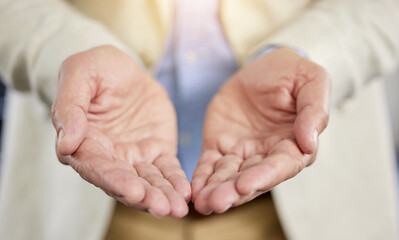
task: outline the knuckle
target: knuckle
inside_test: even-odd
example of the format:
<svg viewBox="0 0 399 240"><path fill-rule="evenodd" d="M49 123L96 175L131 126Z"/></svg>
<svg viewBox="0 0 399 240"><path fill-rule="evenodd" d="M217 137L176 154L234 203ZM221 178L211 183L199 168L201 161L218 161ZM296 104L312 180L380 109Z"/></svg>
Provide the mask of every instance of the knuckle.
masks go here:
<svg viewBox="0 0 399 240"><path fill-rule="evenodd" d="M170 182L176 182L181 180L185 180L186 178L180 173L173 173L168 176L166 176L166 180L168 180Z"/></svg>
<svg viewBox="0 0 399 240"><path fill-rule="evenodd" d="M269 162L266 166L265 164L265 168L262 170L266 173L271 173L275 174L279 172L279 169L275 162Z"/></svg>

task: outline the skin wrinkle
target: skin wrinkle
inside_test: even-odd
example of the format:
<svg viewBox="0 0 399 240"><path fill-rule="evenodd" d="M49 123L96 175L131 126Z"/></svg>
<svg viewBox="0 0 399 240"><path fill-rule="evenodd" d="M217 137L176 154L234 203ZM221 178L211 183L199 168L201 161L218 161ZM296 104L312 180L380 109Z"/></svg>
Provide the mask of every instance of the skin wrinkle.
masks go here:
<svg viewBox="0 0 399 240"><path fill-rule="evenodd" d="M242 172L247 169L253 166L261 161L266 157L261 155L256 155L251 157L250 157L244 161L242 163L239 169L239 172Z"/></svg>
<svg viewBox="0 0 399 240"><path fill-rule="evenodd" d="M116 143L114 148L115 148L113 156L113 158L123 161L125 161L131 166L133 166L135 162L139 162L142 161L138 146L135 144L134 144L131 146L129 146L129 151L125 151L126 145L126 143L121 143L123 144L117 143Z"/></svg>
<svg viewBox="0 0 399 240"><path fill-rule="evenodd" d="M231 169L240 169L236 167L237 163L242 162L242 158L239 156L233 154L229 154L224 156L217 161L215 165L215 171L226 169L228 170Z"/></svg>
<svg viewBox="0 0 399 240"><path fill-rule="evenodd" d="M219 114L218 113L219 119L220 117L223 121L226 120L230 120L230 121L235 123L240 127L250 130L251 129L250 125L245 124L245 122L239 121L240 120L234 118L231 116L226 112L222 110L221 110ZM222 98L222 97L218 99L221 101L225 101L227 106L228 102L228 99L226 98ZM245 116L246 116L245 112L243 112Z"/></svg>
<svg viewBox="0 0 399 240"><path fill-rule="evenodd" d="M114 131L110 131L112 132L117 132L123 129L124 135L139 136L141 137L127 140L128 141L139 141L143 139L153 137L155 133L152 131L145 130L147 131L144 132L148 133L146 135L138 134L133 134L134 132L138 130L142 130L147 127L151 126L151 128L155 128L153 127L156 126L160 127L164 125L165 125L165 123L163 119L159 119L161 120L153 121L145 121L145 123L141 125L138 125L132 128L128 129L127 129L130 123L131 122L125 121L124 120L125 127L123 127L120 123L119 126L116 120L114 124L112 124L118 126L117 128L113 128L113 127L108 125L104 130L109 131L110 129ZM138 109L132 113L126 112L122 112L119 114L138 115L137 111L141 111ZM119 133L114 134L119 137Z"/></svg>
<svg viewBox="0 0 399 240"><path fill-rule="evenodd" d="M148 163L143 163L139 166L139 172L147 172L147 175L142 175L140 176L153 186L162 190L162 192L168 200L168 201L172 201L176 196L171 190L173 189L173 184L168 181L168 180L164 178L161 171L153 165L149 165ZM173 208L171 208L171 211L173 211ZM151 172L147 171L151 170Z"/></svg>
<svg viewBox="0 0 399 240"><path fill-rule="evenodd" d="M167 164L165 164L162 166L160 166L155 163L154 164L160 171L160 172L164 178L170 182L171 182L171 178L181 177L185 176L184 172L178 170L182 168L178 165L173 165L167 166Z"/></svg>
<svg viewBox="0 0 399 240"><path fill-rule="evenodd" d="M89 126L87 132L89 132L86 136L83 140L81 144L81 145L86 141L91 140L100 144L109 151L112 152L114 152L114 146L113 142L109 139L108 139L95 127ZM95 134L91 133L90 132L95 132ZM79 149L80 148L80 144L79 147L76 149Z"/></svg>
<svg viewBox="0 0 399 240"><path fill-rule="evenodd" d="M176 157L177 148L176 113L164 89L149 76L137 74L132 70L123 71L123 69L136 69L127 56L113 48L108 47L88 56L91 61L98 61L93 56L101 59L104 64L94 65L100 69L102 79L90 79L84 96L75 101L83 101L82 108L89 94L95 93L95 97L89 99L87 111L87 135L79 145L72 164L84 178L129 206L146 210L158 216L169 214L176 218L187 213L184 199L189 193L189 184ZM295 97L300 98L304 88L295 82L308 80L299 79L292 67L300 57L294 51L276 50L243 68L243 74L232 77L211 102L207 112L204 129L203 153L193 178L192 192L196 208L203 212L211 210L221 212L250 200L279 183L298 174L314 155L307 157L302 153L294 136L297 109L307 111L307 107L299 109ZM309 91L321 89L329 85L313 84L305 90ZM312 65L295 65L297 71L309 68L318 68ZM75 95L72 93L59 95L64 102ZM303 112L306 117L320 117L314 112ZM261 81L255 77L262 73L268 76ZM63 73L65 84L72 75ZM312 121L302 119L307 125L310 129ZM81 70L83 65L68 63ZM82 54L70 60L78 60L86 55ZM271 65L266 72L262 66ZM75 110L78 116L82 115L80 110ZM305 99L304 105L313 98ZM314 94L314 98L323 96ZM134 192L136 187L140 192ZM322 73L316 72L316 76Z"/></svg>
<svg viewBox="0 0 399 240"><path fill-rule="evenodd" d="M215 171L215 167L214 162L221 158L222 156L219 151L218 152L220 155L221 156L213 157L211 161L209 163L209 160L207 161L201 160L205 162L200 166L198 165L195 172L194 171L193 179L203 177L207 178L202 182L208 182L209 179L211 175L213 175ZM211 170L209 174L200 172L199 169L203 169L204 167L202 166L210 166L210 167ZM210 151L215 151L213 150L206 150L201 157L201 158L206 156L203 155ZM206 159L211 159L211 157L207 157L209 158L204 158ZM198 168L198 172L197 170ZM198 173L199 172L201 173Z"/></svg>
<svg viewBox="0 0 399 240"><path fill-rule="evenodd" d="M112 108L104 108L103 111L99 112L90 112L91 114L91 118L89 118L89 121L94 121L94 124L99 121L98 125L104 124L103 129L107 131L111 131L122 122L126 122L126 121L125 117L120 117L128 115L127 117L135 115L140 111L139 107L141 106L141 103L137 104L132 104L130 101L130 104L125 102L126 103L119 105L121 106L113 106L116 107L120 107L124 108L117 111L112 111ZM111 110L114 114L110 115L109 113ZM136 107L131 107L133 106L138 106ZM107 114L102 114L102 113L106 113ZM95 107L95 103L93 103L94 105ZM108 101L103 101L106 102Z"/></svg>
<svg viewBox="0 0 399 240"><path fill-rule="evenodd" d="M262 114L262 116L274 125L280 125L281 123L280 119L275 119L276 114L275 111L276 110L279 112L286 112L295 113L296 115L295 107L292 108L292 110L288 109L285 107L280 107L271 105L271 110L269 107L268 109L269 111L267 112L257 104L255 103L259 102L255 100L253 95L251 95L247 93L249 99L258 112ZM276 86L280 89L278 91L277 89L278 96L280 96L282 91L284 93L291 92L291 87L285 86L286 87ZM265 93L263 90L262 94L266 96L271 95L275 95L276 93L276 89L274 88L270 88L272 89L268 89ZM284 79L289 79L287 78L281 78Z"/></svg>
<svg viewBox="0 0 399 240"><path fill-rule="evenodd" d="M52 109L53 122L58 132L62 128L66 128L66 134L62 141L57 141L57 155L60 160L70 164L83 178L96 186L101 188L108 194L127 205L143 210L147 209L155 215L160 216L169 214L173 217L183 217L188 211L184 197L190 197L189 184L182 171L178 171L179 166L176 158L165 159L161 170L152 163L162 155L176 155L177 149L176 113L162 86L140 69L133 70L138 67L127 55L112 47L99 47L72 56L65 60L59 73L60 82L56 99ZM61 156L59 150L71 144L78 145L76 151L73 155ZM88 133L76 136L70 129L81 132L81 127ZM73 106L75 102L81 105L80 110ZM145 166L139 172L134 168L138 166ZM173 185L177 186L182 195L174 189ZM72 115L68 113L68 109L72 110ZM163 171L172 171L165 175ZM59 121L66 119L64 124ZM86 76L92 74L91 78ZM139 177L143 175L146 179Z"/></svg>
<svg viewBox="0 0 399 240"><path fill-rule="evenodd" d="M299 74L295 77L297 81L294 82L296 82L294 88L292 92L292 96L295 101L299 93L306 84L308 82L314 81L312 80L314 79L310 80L303 74Z"/></svg>
<svg viewBox="0 0 399 240"><path fill-rule="evenodd" d="M134 141L135 142L139 142L141 141L152 137L152 139L157 139L153 137L154 132L146 130L145 132L149 133L146 135L134 133L138 130L143 130L146 126L150 126L153 128L158 125L164 125L159 121L155 122L146 122L146 123L142 125L137 125L139 126L135 127L134 128L129 130L125 130L123 135L122 136L137 136L137 135L142 137L142 139L131 138L127 138L125 141L124 139L120 134L115 134L115 137L112 138L120 140L119 141L119 143L113 141L115 141L116 140L112 140L114 143L114 145L118 145L122 143L127 143ZM162 140L164 139L160 138L158 139ZM123 140L123 141L121 142L122 139Z"/></svg>
<svg viewBox="0 0 399 240"><path fill-rule="evenodd" d="M213 173L210 173L211 165L206 171L202 167L206 160L201 158L194 176L193 181L201 174L210 174L202 178L208 178L209 185L201 186L202 182L197 183L195 195L195 208L203 214L211 210L218 212L224 211L232 206L240 205L271 189L276 185L298 174L305 166L308 159L314 159L315 153L306 157L299 147L296 138L297 134L295 124L301 116L300 122L306 121L306 127L311 128L316 123L312 117L319 119L320 110L316 109L312 112L299 115L298 101L305 103L320 100L323 104L328 105L328 98L320 99L323 95L319 94L311 95L306 98L302 97L304 91L309 92L318 90L321 94L328 90L327 78L318 79L323 83L312 85L307 88L298 88L297 81L309 82L296 72L310 69L318 74L320 67L309 61L301 61L302 57L292 50L278 49L264 56L243 68L240 74L231 78L221 89L208 108L204 131L204 150L217 148L222 154L233 154L241 157L239 167L235 172L233 168L239 165L224 167L229 160L231 165L234 159L224 158L219 159L214 162ZM245 122L237 127L235 114L245 114L246 118L239 119ZM302 138L309 141L305 132L301 129ZM298 67L298 63L305 64ZM265 76L261 80L259 76ZM264 66L269 66L266 70Z"/></svg>
<svg viewBox="0 0 399 240"><path fill-rule="evenodd" d="M131 129L125 129L124 134L116 133L115 134L111 133L110 134L111 136L115 136L112 138L119 139L118 141L122 143L135 142L139 142L146 139L150 138L154 138L156 134L151 131L154 127L154 126L158 126L158 127L163 125L165 124L161 121L158 121L154 122L147 122ZM147 134L136 134L139 132L144 132ZM125 139L123 136L126 136L131 136ZM140 136L140 138L139 138L135 136Z"/></svg>
<svg viewBox="0 0 399 240"><path fill-rule="evenodd" d="M250 126L252 126L256 133L257 132L262 132L263 127L260 127L256 125L254 120L250 113L250 112L254 113L253 112L254 107L256 110L256 107L253 102L249 101L251 100L251 94L250 94L246 91L246 87L244 79L238 75L237 77L238 85L239 85L238 88L239 88L241 93L243 93L244 99L241 104L245 103L243 102L247 103L246 105L242 107L242 108L247 120L249 121ZM247 128L250 129L252 128Z"/></svg>
<svg viewBox="0 0 399 240"><path fill-rule="evenodd" d="M252 119L251 116L253 116L253 113L248 112L252 112L246 108L242 108L247 110L246 114L247 118L251 123L251 125L255 128L257 132L261 134L262 137L265 137L265 134L268 135L271 133L269 131L265 132L265 128L266 129L270 128L270 124L273 125L281 125L281 121L277 120L274 120L274 118L269 116L270 114L265 113L256 103L257 101L253 100L254 96L253 95L248 93L245 85L242 85L241 88L240 87L241 90L250 102L249 106L251 106L257 110L257 112L261 114L261 118L259 119L265 119L264 123L260 125L263 127L261 127L257 126ZM270 92L274 94L274 90L270 90ZM271 115L275 116L275 113L271 114ZM243 80L239 81L242 84ZM268 92L263 94L268 94L269 92L268 90ZM264 126L268 126L267 128Z"/></svg>
<svg viewBox="0 0 399 240"><path fill-rule="evenodd" d="M249 154L248 145L250 144L249 141L252 141L248 139L244 140L242 139L237 142L237 143L233 148L231 152L231 153L236 154L240 157L244 159L246 158L247 154Z"/></svg>

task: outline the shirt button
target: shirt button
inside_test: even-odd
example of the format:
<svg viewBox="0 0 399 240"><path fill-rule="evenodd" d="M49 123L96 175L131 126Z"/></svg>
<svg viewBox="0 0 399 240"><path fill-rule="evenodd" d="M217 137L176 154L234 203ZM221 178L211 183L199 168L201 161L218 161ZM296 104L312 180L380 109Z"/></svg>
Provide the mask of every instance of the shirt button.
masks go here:
<svg viewBox="0 0 399 240"><path fill-rule="evenodd" d="M181 132L179 135L179 140L180 144L185 145L187 145L191 144L192 141L192 137L190 133L188 132Z"/></svg>
<svg viewBox="0 0 399 240"><path fill-rule="evenodd" d="M185 53L185 57L184 58L186 63L190 65L192 65L196 63L197 62L197 58L198 58L196 53L193 51L189 51Z"/></svg>

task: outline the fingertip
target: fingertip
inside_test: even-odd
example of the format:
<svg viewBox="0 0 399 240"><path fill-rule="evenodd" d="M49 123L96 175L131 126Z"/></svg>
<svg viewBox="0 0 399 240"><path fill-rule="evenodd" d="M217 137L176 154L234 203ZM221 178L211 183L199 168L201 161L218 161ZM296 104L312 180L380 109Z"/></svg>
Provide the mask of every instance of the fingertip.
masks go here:
<svg viewBox="0 0 399 240"><path fill-rule="evenodd" d="M192 192L191 186L187 179L181 176L176 176L175 179L170 179L170 181L175 189L184 199L187 203L191 198Z"/></svg>
<svg viewBox="0 0 399 240"><path fill-rule="evenodd" d="M313 140L313 137L309 137L306 139L302 139L299 137L296 138L299 147L304 154L313 154L316 149L316 145Z"/></svg>
<svg viewBox="0 0 399 240"><path fill-rule="evenodd" d="M171 210L169 204L168 207L161 208L157 208L157 207L151 209L154 209L154 215L158 217L164 217L168 215L169 215Z"/></svg>
<svg viewBox="0 0 399 240"><path fill-rule="evenodd" d="M182 190L179 192L183 197L186 203L187 203L191 200L192 194L190 184L188 183L185 188L185 190Z"/></svg>
<svg viewBox="0 0 399 240"><path fill-rule="evenodd" d="M304 154L308 154L308 155L312 154L317 151L318 139L318 134L317 130L312 131L312 130L307 131L309 132L302 134L306 136L302 137L305 139L301 139L298 144Z"/></svg>
<svg viewBox="0 0 399 240"><path fill-rule="evenodd" d="M233 181L229 181L220 185L214 190L209 198L209 203L210 207L214 212L218 213L222 213L226 211L230 208L232 207L233 203L239 199L240 198L240 194L236 191L235 184Z"/></svg>
<svg viewBox="0 0 399 240"><path fill-rule="evenodd" d="M213 211L209 207L204 205L204 204L197 201L194 203L194 207L197 212L203 215L210 215Z"/></svg>
<svg viewBox="0 0 399 240"><path fill-rule="evenodd" d="M240 195L247 195L252 193L253 192L252 187L250 184L247 183L250 181L246 180L246 177L242 175L242 176L239 177L236 183L236 187L237 191Z"/></svg>
<svg viewBox="0 0 399 240"><path fill-rule="evenodd" d="M170 208L170 216L174 218L181 218L188 214L188 206L185 200L181 195L181 194L171 187L166 187L166 186L161 188L162 191L168 199Z"/></svg>
<svg viewBox="0 0 399 240"><path fill-rule="evenodd" d="M68 148L67 150L68 145L66 143L65 145L63 141L65 134L64 129L60 128L57 133L56 144L56 150L57 154L61 156L65 156L70 155L69 150Z"/></svg>
<svg viewBox="0 0 399 240"><path fill-rule="evenodd" d="M77 149L84 139L87 133L87 119L86 114L83 109L77 106L66 105L68 106L61 105L58 109L54 110L53 117L53 124L57 131L57 135L56 146L57 154L65 156L73 154Z"/></svg>
<svg viewBox="0 0 399 240"><path fill-rule="evenodd" d="M146 192L144 186L141 184L135 184L135 187L131 186L125 195L125 199L131 203L139 203L143 201L145 197Z"/></svg>
<svg viewBox="0 0 399 240"><path fill-rule="evenodd" d="M181 202L183 203L176 204L176 205L171 211L170 215L174 218L178 219L182 218L187 215L189 211L188 206L185 202Z"/></svg>
<svg viewBox="0 0 399 240"><path fill-rule="evenodd" d="M198 195L203 188L205 187L206 183L206 177L194 177L192 181L191 182L192 200L195 201L198 196Z"/></svg>
<svg viewBox="0 0 399 240"><path fill-rule="evenodd" d="M155 217L155 218L160 219L166 215L159 215L152 210L153 209L148 209L148 212Z"/></svg>
<svg viewBox="0 0 399 240"><path fill-rule="evenodd" d="M264 189L270 178L270 174L265 174L265 166L255 166L250 169L246 170L237 180L236 185L237 192L241 195L251 195L253 194L258 190Z"/></svg>
<svg viewBox="0 0 399 240"><path fill-rule="evenodd" d="M294 126L294 135L297 143L302 152L306 154L311 154L315 152L317 148L318 140L318 131L312 126L299 116Z"/></svg>
<svg viewBox="0 0 399 240"><path fill-rule="evenodd" d="M143 200L144 205L146 205L151 213L155 216L158 217L163 217L170 214L171 210L171 208L168 199L162 192L162 191L158 189L151 186L146 189L146 191L145 196Z"/></svg>
<svg viewBox="0 0 399 240"><path fill-rule="evenodd" d="M319 134L317 130L314 130L313 133L312 137L313 149L312 153L316 151L318 146L318 142Z"/></svg>
<svg viewBox="0 0 399 240"><path fill-rule="evenodd" d="M83 139L71 139L71 136L65 134L64 130L61 130L58 137L57 136L56 146L56 150L58 155L65 156L73 154L76 151Z"/></svg>
<svg viewBox="0 0 399 240"><path fill-rule="evenodd" d="M208 215L212 213L212 209L209 207L208 200L208 193L204 191L200 191L202 192L199 192L194 202L194 207L196 211L204 215Z"/></svg>

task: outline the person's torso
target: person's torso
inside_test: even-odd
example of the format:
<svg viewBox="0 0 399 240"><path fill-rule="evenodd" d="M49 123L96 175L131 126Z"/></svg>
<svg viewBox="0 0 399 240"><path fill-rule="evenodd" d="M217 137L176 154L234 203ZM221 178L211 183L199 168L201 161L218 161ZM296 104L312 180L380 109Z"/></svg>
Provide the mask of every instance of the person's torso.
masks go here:
<svg viewBox="0 0 399 240"><path fill-rule="evenodd" d="M146 66L151 69L158 63L166 46L166 41L170 33L173 21L175 0L67 0L75 7L87 16L92 18L103 24L135 52L141 59ZM221 23L223 31L233 51L236 58L240 61L247 56L248 52L259 43L276 30L280 28L299 14L307 7L316 0L299 0L295 1L285 0L281 0L277 1L273 0L219 0L218 17ZM202 8L202 1L187 1L187 3L198 8Z"/></svg>

